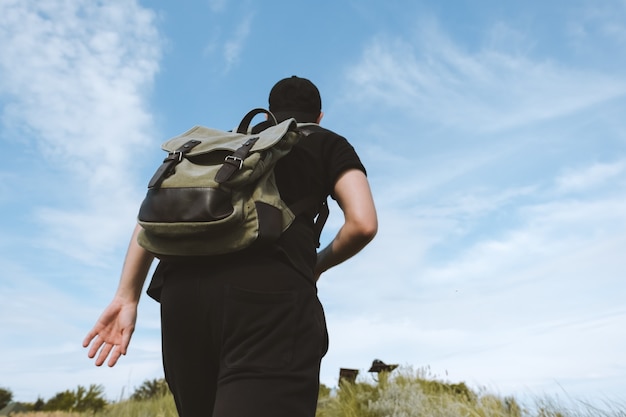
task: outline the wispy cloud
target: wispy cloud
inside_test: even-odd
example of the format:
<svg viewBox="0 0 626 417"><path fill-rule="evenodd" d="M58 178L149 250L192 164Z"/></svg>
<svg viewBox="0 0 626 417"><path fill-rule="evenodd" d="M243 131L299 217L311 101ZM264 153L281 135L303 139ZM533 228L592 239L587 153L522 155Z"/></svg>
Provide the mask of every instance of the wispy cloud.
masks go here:
<svg viewBox="0 0 626 417"><path fill-rule="evenodd" d="M565 382L607 380L620 390L624 365L623 253L626 242L625 94L626 78L616 63L622 61L625 2L587 2L587 7L566 7L558 19L536 15L560 36L559 53L548 56L542 46L549 36L516 28L516 16L494 19L474 40L460 39L452 21L416 20L417 33L390 22L390 32L352 43L366 47L352 55L344 80L320 66L319 78L345 87L342 103L329 111L339 132L345 133L366 164L379 209L380 229L377 238L356 258L325 273L319 285L330 327L331 349L323 364L322 381L334 386L339 366L366 368L374 357L395 363L432 366L435 371L449 370L452 380L496 384L498 389ZM0 305L2 354L15 360L2 364L1 375L8 375L17 399L33 400L79 384L105 383L111 397L149 378L162 376L158 356L158 304L143 301L130 355L115 369L95 369L79 343L114 290L121 259L111 262L106 253L123 254L146 175L138 165L163 156L150 138L153 121L146 100L159 66L161 41L152 14L131 0L49 2L0 0L0 90L3 144L11 157L0 169L0 205L17 218L0 232L0 293L9 300ZM200 40L208 30L214 42L207 49L214 68L239 69L255 30L255 13L239 13L237 23L225 24L231 5L225 0L216 0L197 5L216 13L212 26L190 28ZM341 211L336 206L323 235L326 243L342 223ZM224 77L216 93L239 92L240 81ZM163 77L188 76L171 66ZM267 24L277 24L289 17L286 11ZM326 93L329 108L340 90ZM170 16L185 25L180 10ZM366 2L372 14L382 10ZM45 380L34 391L32 380ZM317 45L312 37L302 45ZM533 4L523 8L533 14Z"/></svg>
<svg viewBox="0 0 626 417"><path fill-rule="evenodd" d="M209 7L212 12L217 13L222 12L226 7L228 3L228 0L208 0Z"/></svg>
<svg viewBox="0 0 626 417"><path fill-rule="evenodd" d="M622 160L621 161L610 163L598 163L588 166L576 171L570 171L562 175L556 179L558 189L563 192L593 190L602 187L609 181L613 179L624 181L623 175L626 170L626 161ZM615 186L612 182L610 185Z"/></svg>
<svg viewBox="0 0 626 417"><path fill-rule="evenodd" d="M441 210L424 200L421 217L403 210L382 209L380 235L353 266L330 271L319 284L324 303L332 313L329 320L334 349L325 363L328 381L338 367L364 367L374 358L420 366L431 365L439 373L450 369L451 377L470 382L496 381L499 389L519 386L522 379L531 385L549 387L556 380L574 390L570 381L613 370L614 362L597 353L594 340L610 340L616 347L625 344L615 333L625 324L626 313L614 310L622 304L619 295L624 267L623 250L626 244L626 201L617 191L612 197L587 201L562 201L555 195L546 196L546 202L534 203L512 193L500 196L482 195L492 204L481 204L479 209L464 199L450 201L449 211ZM517 220L503 223L500 218L503 211ZM599 327L595 326L602 315L610 315ZM350 340L368 340L357 347ZM353 311L362 311L362 317L354 317ZM575 370L570 367L572 362L580 362ZM487 213L486 224L480 220Z"/></svg>
<svg viewBox="0 0 626 417"><path fill-rule="evenodd" d="M626 94L626 80L598 72L567 67L548 60L535 60L517 51L512 52L499 43L473 52L467 51L452 41L433 23L425 22L417 35L409 39L382 35L371 42L364 51L360 62L351 68L348 74L352 87L349 94L359 104L376 103L387 107L413 112L420 120L456 128L464 131L484 133L524 127L532 123L550 120L573 113ZM498 32L502 32L504 23L499 23Z"/></svg>
<svg viewBox="0 0 626 417"><path fill-rule="evenodd" d="M568 24L570 39L575 48L589 53L591 49L597 49L597 52L604 53L609 49L617 45L626 46L626 28L623 23L626 18L626 2L620 1L600 3L596 2L589 2L579 9L575 19L571 19ZM615 63L623 63L623 57L619 56L614 56Z"/></svg>
<svg viewBox="0 0 626 417"><path fill-rule="evenodd" d="M40 397L46 399L62 390L74 388L78 385L103 384L107 387L107 398L116 401L123 392L127 398L144 380L163 376L160 360L158 303L142 303L139 307L138 329L133 336L130 358L122 358L124 365L112 369L96 367L87 357L80 343L116 287L115 279L103 268L88 267L81 273L79 268L66 262L49 268L44 274L28 265L20 264L21 259L0 259L0 267L4 273L0 276L0 292L5 300L0 305L0 337L11 342L2 344L2 354L13 359L9 361L0 361L0 373L18 401L32 401ZM39 261L39 267L45 269L45 261Z"/></svg>
<svg viewBox="0 0 626 417"><path fill-rule="evenodd" d="M247 39L250 34L253 20L253 15L247 13L234 29L232 36L224 42L223 51L224 57L226 64L226 71L229 71L232 67L238 63Z"/></svg>
<svg viewBox="0 0 626 417"><path fill-rule="evenodd" d="M0 56L0 91L6 99L3 115L4 133L10 143L20 143L20 137L33 137L36 141L22 144L56 169L60 189L72 203L36 208L37 216L43 225L46 244L87 259L109 251L121 241L121 229L114 226L120 217L128 217L136 203L136 185L131 174L137 170L137 156L146 150L150 143L152 119L145 100L159 66L160 53L159 36L154 27L154 14L132 1L116 1L103 4L75 0L59 3L30 1L4 2L0 6L0 42L3 46Z"/></svg>
<svg viewBox="0 0 626 417"><path fill-rule="evenodd" d="M251 33L255 14L251 11L247 11L235 18L232 24L224 25L223 20L215 19L216 23L211 30L211 36L204 49L203 53L210 56L215 56L218 62L223 62L223 72L228 73L239 64L247 42Z"/></svg>
<svg viewBox="0 0 626 417"><path fill-rule="evenodd" d="M521 33L502 21L486 31L486 42L469 50L436 23L423 21L417 34L377 35L364 49L360 59L347 70L343 116L357 122L354 142L361 147L378 203L380 222L379 235L354 266L341 266L321 279L320 289L333 313L330 330L348 347L354 338L367 338L369 346L360 346L354 355L341 352L362 367L376 355L388 354L389 361L430 364L460 372L464 380L496 378L502 386L514 355L516 374L535 379L532 384L549 386L558 376L569 383L613 366L599 356L573 371L567 367L577 358L586 357L592 344L578 335L585 328L622 346L623 340L611 336L626 318L614 289L622 287L626 225L626 167L624 163L624 123L621 117L626 93L626 77L602 64L573 63L535 54L533 33ZM349 312L367 308L367 317L354 318ZM339 361L340 354L330 359L335 366L351 366ZM608 28L587 27L604 33ZM367 115L366 121L356 116L361 112ZM596 20L595 25L604 25L607 20ZM613 54L625 51L615 46Z"/></svg>

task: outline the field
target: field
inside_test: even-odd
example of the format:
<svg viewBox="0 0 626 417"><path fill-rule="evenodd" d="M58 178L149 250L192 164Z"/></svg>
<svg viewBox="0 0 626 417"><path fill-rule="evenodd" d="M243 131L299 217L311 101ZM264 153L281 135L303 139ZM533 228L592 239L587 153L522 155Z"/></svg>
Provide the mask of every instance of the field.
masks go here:
<svg viewBox="0 0 626 417"><path fill-rule="evenodd" d="M626 417L626 404L608 404L600 410L597 406L575 401L570 405L561 404L549 399L538 399L531 404L522 405L513 397L503 397L485 392L478 392L471 390L463 383L450 383L429 377L424 370L401 369L390 374L380 374L377 383L355 381L357 382L341 382L339 388L332 390L324 386L321 387L316 417L571 417ZM110 404L97 413L45 412L29 412L16 414L21 417L177 417L172 397L169 393L142 400L126 400Z"/></svg>

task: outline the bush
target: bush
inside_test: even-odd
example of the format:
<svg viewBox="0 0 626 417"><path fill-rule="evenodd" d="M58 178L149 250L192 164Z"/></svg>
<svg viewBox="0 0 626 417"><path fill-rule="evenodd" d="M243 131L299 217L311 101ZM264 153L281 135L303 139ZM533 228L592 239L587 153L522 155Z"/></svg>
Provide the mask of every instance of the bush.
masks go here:
<svg viewBox="0 0 626 417"><path fill-rule="evenodd" d="M2 409L8 405L11 401L13 397L13 393L9 390L4 388L0 388L0 409Z"/></svg>
<svg viewBox="0 0 626 417"><path fill-rule="evenodd" d="M392 374L380 373L376 385L361 382L349 383L341 383L336 394L320 402L317 412L317 417L438 417L461 416L490 417L521 417L523 411L513 398L503 398L493 395L473 392L465 383L450 383L428 377L424 370L414 372L410 369L402 369Z"/></svg>
<svg viewBox="0 0 626 417"><path fill-rule="evenodd" d="M162 397L169 393L169 389L165 379L155 379L144 381L142 385L134 391L131 397L132 400L144 401L149 399L153 399Z"/></svg>
<svg viewBox="0 0 626 417"><path fill-rule="evenodd" d="M100 385L96 385L92 384L88 389L79 385L75 391L68 390L58 393L44 404L42 408L45 411L70 411L83 412L87 411L96 412L101 410L107 405L107 401L103 398L104 388Z"/></svg>

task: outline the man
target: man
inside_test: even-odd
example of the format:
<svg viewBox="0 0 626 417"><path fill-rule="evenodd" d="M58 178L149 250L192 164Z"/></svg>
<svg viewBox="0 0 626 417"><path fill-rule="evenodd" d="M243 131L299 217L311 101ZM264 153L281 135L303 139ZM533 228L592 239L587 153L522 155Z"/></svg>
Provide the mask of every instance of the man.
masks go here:
<svg viewBox="0 0 626 417"><path fill-rule="evenodd" d="M316 203L300 214L275 245L265 249L191 260L185 258L160 261L147 293L161 303L162 343L165 375L181 417L208 416L220 417L233 416L311 417L315 415L319 383L320 362L328 347L324 313L317 297L316 282L322 273L358 253L377 233L377 217L365 170L353 148L345 138L319 126L322 116L320 92L309 80L294 76L280 81L272 88L269 98L270 109L280 121L293 117L300 123L316 123L312 130L275 168L276 180L283 199L288 205L307 197ZM130 242L117 293L83 343L98 366L108 360L108 366L114 366L121 355L125 355L135 326L138 302L153 256L137 244L138 225ZM330 244L318 253L314 219L321 204L328 195L336 200L344 214L344 223Z"/></svg>

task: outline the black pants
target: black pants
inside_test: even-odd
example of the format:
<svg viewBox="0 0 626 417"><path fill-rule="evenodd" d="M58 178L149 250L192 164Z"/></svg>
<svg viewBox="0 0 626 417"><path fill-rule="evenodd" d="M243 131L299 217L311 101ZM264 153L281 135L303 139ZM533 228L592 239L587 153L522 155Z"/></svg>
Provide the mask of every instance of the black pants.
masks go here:
<svg viewBox="0 0 626 417"><path fill-rule="evenodd" d="M285 264L275 260L255 259L235 265L212 266L205 264L189 266L169 265L162 269L164 283L161 293L162 339L163 359L166 379L174 396L178 412L181 417L238 417L257 416L314 417L319 387L320 362L328 347L328 341L324 313L317 297L315 286Z"/></svg>

